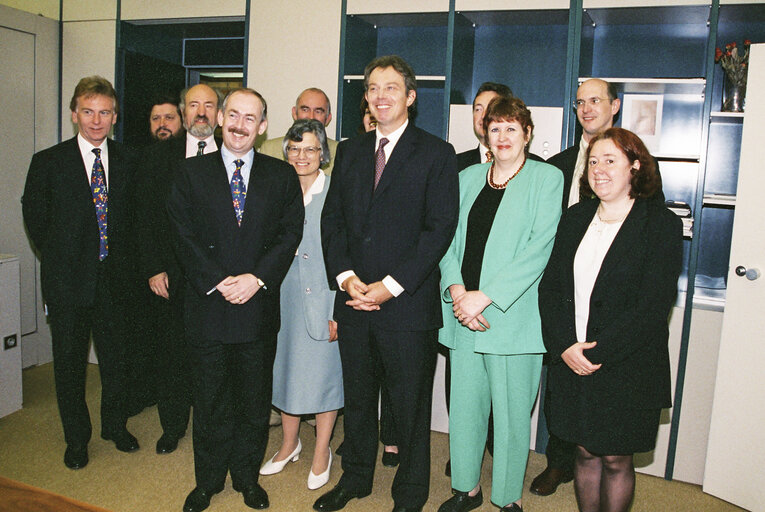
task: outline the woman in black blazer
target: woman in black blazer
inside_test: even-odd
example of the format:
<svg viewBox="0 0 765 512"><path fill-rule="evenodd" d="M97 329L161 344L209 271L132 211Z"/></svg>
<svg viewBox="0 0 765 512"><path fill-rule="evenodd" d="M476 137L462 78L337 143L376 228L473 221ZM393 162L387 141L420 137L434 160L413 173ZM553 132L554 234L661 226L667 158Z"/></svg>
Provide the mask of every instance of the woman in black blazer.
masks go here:
<svg viewBox="0 0 765 512"><path fill-rule="evenodd" d="M683 256L681 220L651 197L658 192L659 182L653 158L635 133L613 127L591 141L587 157L588 170L580 184L581 190L594 196L570 208L559 224L555 245L539 289L544 341L550 357L548 380L551 395L546 405L549 429L559 437L578 444L574 481L580 511L626 511L633 499L635 478L632 454L654 449L661 408L671 407L668 343L668 316L674 301Z"/></svg>

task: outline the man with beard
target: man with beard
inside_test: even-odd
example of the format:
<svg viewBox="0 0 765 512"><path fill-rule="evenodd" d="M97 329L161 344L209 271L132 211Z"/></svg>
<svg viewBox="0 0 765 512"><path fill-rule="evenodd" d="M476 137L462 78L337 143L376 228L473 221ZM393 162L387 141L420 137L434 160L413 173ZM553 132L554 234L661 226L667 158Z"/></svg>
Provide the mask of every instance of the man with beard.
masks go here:
<svg viewBox="0 0 765 512"><path fill-rule="evenodd" d="M303 232L304 211L301 187L294 169L288 163L254 152L255 138L266 130L266 104L261 95L252 89L238 89L229 93L217 118L224 132L221 151L186 160L173 185L167 205L178 258L187 280L184 317L191 362L194 404L193 439L196 486L185 501L183 512L199 512L209 507L211 496L222 490L229 470L234 490L243 493L244 502L249 508L261 509L269 507L268 495L258 483L258 472L267 444L272 385L272 371L280 319L279 288L293 260Z"/></svg>
<svg viewBox="0 0 765 512"><path fill-rule="evenodd" d="M163 96L156 99L151 109L149 118L150 128L150 134L154 140L166 140L179 134L182 128L181 115L177 100L170 96Z"/></svg>
<svg viewBox="0 0 765 512"><path fill-rule="evenodd" d="M212 136L216 126L220 97L216 91L204 84L199 84L181 92L180 101L186 133L185 137L174 137L150 147L144 156L144 165L140 166L137 186L136 203L140 277L148 284L149 303L144 312L149 327L144 343L133 351L134 370L131 388L136 397L132 413L139 412L147 402L139 396L150 396L151 383L156 383L156 402L163 433L156 445L156 453L161 454L173 452L186 431L191 406L186 345L183 324L184 279L169 242L171 235L165 207L175 172L187 158L216 151L220 143Z"/></svg>

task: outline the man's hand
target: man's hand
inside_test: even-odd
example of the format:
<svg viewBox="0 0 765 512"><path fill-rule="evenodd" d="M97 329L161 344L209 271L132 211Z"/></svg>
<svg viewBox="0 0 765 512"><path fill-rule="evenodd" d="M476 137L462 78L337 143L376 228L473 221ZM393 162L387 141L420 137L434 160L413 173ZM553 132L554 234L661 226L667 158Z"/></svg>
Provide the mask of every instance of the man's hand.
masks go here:
<svg viewBox="0 0 765 512"><path fill-rule="evenodd" d="M169 299L169 290L168 292L169 282L168 275L165 271L153 276L148 280L149 286L152 292L156 295L161 297L165 299Z"/></svg>
<svg viewBox="0 0 765 512"><path fill-rule="evenodd" d="M575 343L567 349L560 356L573 372L581 376L590 375L599 369L603 365L599 364L593 364L584 356L584 350L591 349L597 345L596 341L591 342Z"/></svg>
<svg viewBox="0 0 765 512"><path fill-rule="evenodd" d="M371 299L379 306L394 297L393 295L383 283L382 281L378 281L368 285L368 290L366 294L366 297Z"/></svg>
<svg viewBox="0 0 765 512"><path fill-rule="evenodd" d="M351 300L346 301L346 304L358 310L367 311L372 311L379 310L379 305L376 304L372 298L366 296L366 294L369 290L369 286L364 283L355 275L351 275L342 283L342 287L348 294L351 298Z"/></svg>
<svg viewBox="0 0 765 512"><path fill-rule="evenodd" d="M216 288L222 295L224 299L233 304L244 304L249 301L260 288L257 278L252 273L248 273L235 276L229 276L219 283Z"/></svg>
<svg viewBox="0 0 765 512"><path fill-rule="evenodd" d="M337 322L331 320L327 323L329 323L329 342L337 341L338 337L337 330L338 325Z"/></svg>

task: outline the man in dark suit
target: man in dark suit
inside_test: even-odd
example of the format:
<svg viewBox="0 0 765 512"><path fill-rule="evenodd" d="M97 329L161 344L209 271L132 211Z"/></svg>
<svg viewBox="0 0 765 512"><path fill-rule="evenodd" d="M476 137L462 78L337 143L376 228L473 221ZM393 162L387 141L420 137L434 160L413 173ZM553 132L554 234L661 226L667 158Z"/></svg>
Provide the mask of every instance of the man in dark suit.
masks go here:
<svg viewBox="0 0 765 512"><path fill-rule="evenodd" d="M80 79L70 103L72 122L79 126L77 136L34 155L30 165L23 197L23 215L31 239L40 254L42 289L51 329L57 400L67 446L63 462L71 469L79 469L88 464L87 446L92 430L85 394L86 367L91 334L97 350L102 387L101 406L101 437L115 442L117 449L131 453L139 448L137 441L126 429L126 415L124 409L125 304L129 286L126 280L130 267L130 229L129 191L131 169L122 146L106 138L116 120L118 105L115 91L107 80L97 75Z"/></svg>
<svg viewBox="0 0 765 512"><path fill-rule="evenodd" d="M176 253L187 281L184 302L184 316L192 370L194 408L193 435L196 486L185 501L183 512L198 512L208 508L212 495L222 490L229 470L234 489L242 493L247 506L257 509L268 508L269 502L265 490L257 484L258 470L266 449L272 385L272 369L279 326L279 287L288 270L302 236L304 215L301 187L290 164L254 152L255 138L266 130L266 104L260 94L251 89L238 89L228 94L217 117L223 131L223 145L220 151L185 160L182 170L177 173L167 204L170 221L176 240Z"/></svg>
<svg viewBox="0 0 765 512"><path fill-rule="evenodd" d="M400 464L392 488L396 511L419 511L426 502L429 490L431 397L436 354L437 330L441 324L438 264L455 232L458 209L458 183L455 154L451 145L409 124L409 112L416 99L416 81L412 68L398 56L375 58L365 69L365 96L378 123L376 130L339 144L333 178L322 214L322 234L327 272L334 288L338 289L334 312L338 325L345 394L345 437L342 464L344 472L337 486L315 502L314 510L331 511L342 509L350 499L363 497L371 493L377 449L377 409L379 386L385 386L390 394L399 441Z"/></svg>
<svg viewBox="0 0 765 512"><path fill-rule="evenodd" d="M513 97L512 91L507 85L493 82L483 82L479 88L473 101L473 126L474 132L479 142L479 147L456 154L457 158L458 170L461 171L470 166L488 161L488 157L489 149L486 142L486 136L483 125L483 120L486 109L491 100L499 96ZM528 157L533 160L544 161L542 158L534 154L529 154Z"/></svg>
<svg viewBox="0 0 765 512"><path fill-rule="evenodd" d="M171 231L165 207L175 172L187 158L216 151L221 142L213 137L221 97L216 91L203 83L182 91L180 103L183 107L183 122L186 129L181 135L153 145L145 152L138 176L136 208L140 269L145 288L149 291L147 307L143 309L149 325L146 344L150 346L148 357L143 358L144 367L137 372L142 377L156 380L156 395L158 414L164 432L156 444L156 453L163 454L173 452L186 431L191 407L188 366L183 320L184 277L170 245Z"/></svg>

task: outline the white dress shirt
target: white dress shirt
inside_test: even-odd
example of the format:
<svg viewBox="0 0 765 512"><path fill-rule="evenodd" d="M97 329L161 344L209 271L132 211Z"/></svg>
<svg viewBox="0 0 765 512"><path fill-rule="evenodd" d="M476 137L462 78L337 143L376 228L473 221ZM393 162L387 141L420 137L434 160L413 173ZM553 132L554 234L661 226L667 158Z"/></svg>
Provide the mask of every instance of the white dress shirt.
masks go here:
<svg viewBox="0 0 765 512"><path fill-rule="evenodd" d="M85 139L82 135L78 133L77 140L84 164L87 175L88 183L90 185L92 174L92 170L96 157L92 150L96 148L101 149L101 161L104 169L107 191L109 182L108 151L107 139L104 139L99 146L95 146Z"/></svg>
<svg viewBox="0 0 765 512"><path fill-rule="evenodd" d="M582 136L580 140L580 144L571 185L568 202L568 208L579 202L579 194L580 190L579 186L579 182L585 171L587 166L585 160L587 151L589 144Z"/></svg>
<svg viewBox="0 0 765 512"><path fill-rule="evenodd" d="M206 144L202 154L212 153L218 149L214 136L213 134L204 139L199 139L186 132L186 159L197 155L198 149L198 143L203 140Z"/></svg>

